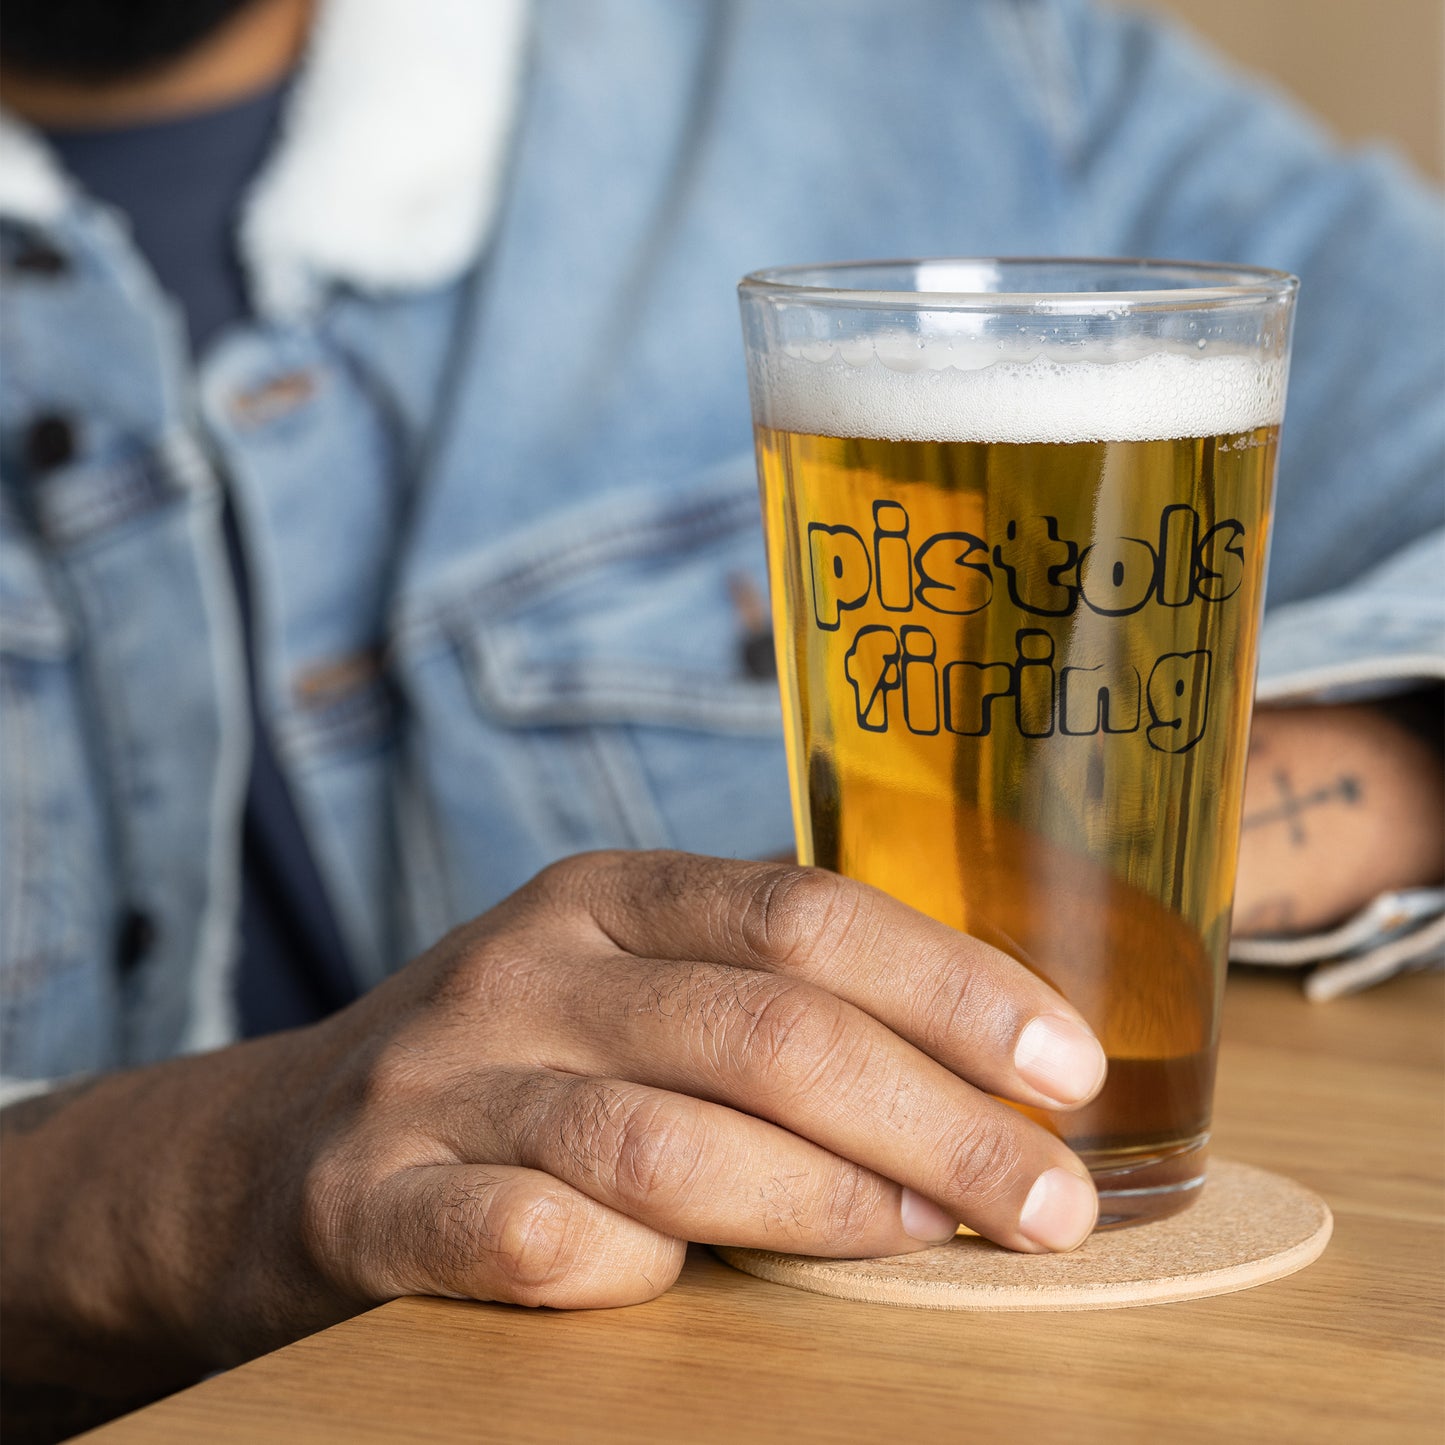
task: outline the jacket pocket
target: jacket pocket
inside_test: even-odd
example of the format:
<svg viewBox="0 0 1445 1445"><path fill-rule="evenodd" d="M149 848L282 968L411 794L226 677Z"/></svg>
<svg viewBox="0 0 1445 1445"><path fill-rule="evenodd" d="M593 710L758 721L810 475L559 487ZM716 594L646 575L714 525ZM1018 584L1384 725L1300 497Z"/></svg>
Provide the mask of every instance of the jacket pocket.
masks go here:
<svg viewBox="0 0 1445 1445"><path fill-rule="evenodd" d="M747 664L759 625L766 629L766 574L755 486L731 476L683 496L636 496L575 512L521 541L478 577L452 614L452 626L468 661L479 706L499 720L518 725L615 722L766 734L779 728L776 684L771 675L750 675Z"/></svg>
<svg viewBox="0 0 1445 1445"><path fill-rule="evenodd" d="M557 855L592 847L674 847L722 855L757 856L789 848L791 827L776 678L771 674L766 572L756 488L750 465L735 464L685 489L646 489L571 509L478 556L466 573L410 611L401 649L409 686L424 691L417 713L431 724L425 747L437 815L443 819L449 857L461 859L460 893L468 910L496 898Z"/></svg>

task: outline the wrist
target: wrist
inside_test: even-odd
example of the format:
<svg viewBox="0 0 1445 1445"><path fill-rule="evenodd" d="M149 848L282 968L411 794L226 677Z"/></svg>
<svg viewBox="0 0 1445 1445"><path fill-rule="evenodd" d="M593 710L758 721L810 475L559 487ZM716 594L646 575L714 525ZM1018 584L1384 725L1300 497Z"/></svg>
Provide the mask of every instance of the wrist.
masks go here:
<svg viewBox="0 0 1445 1445"><path fill-rule="evenodd" d="M301 1266L294 1222L287 1224L288 1168L299 1138L287 1085L304 1042L299 1035L280 1035L210 1054L90 1080L6 1110L3 1230L6 1260L1 1290L6 1324L6 1375L20 1381L63 1383L107 1396L173 1388L216 1366L230 1364L277 1342L277 1328L316 1285Z"/></svg>
<svg viewBox="0 0 1445 1445"><path fill-rule="evenodd" d="M1346 918L1382 892L1437 883L1445 871L1445 825L1439 805L1442 787L1440 750L1378 708L1362 706L1262 709L1256 716L1247 782L1234 927L1239 935L1311 933Z"/></svg>

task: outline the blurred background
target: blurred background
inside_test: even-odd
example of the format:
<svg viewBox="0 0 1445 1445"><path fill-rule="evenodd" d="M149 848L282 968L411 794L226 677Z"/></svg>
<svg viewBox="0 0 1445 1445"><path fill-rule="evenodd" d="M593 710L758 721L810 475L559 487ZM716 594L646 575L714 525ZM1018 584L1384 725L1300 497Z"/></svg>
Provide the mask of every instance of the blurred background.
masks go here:
<svg viewBox="0 0 1445 1445"><path fill-rule="evenodd" d="M1152 0L1149 9L1180 19L1234 60L1277 81L1349 142L1387 138L1437 184L1445 180L1445 0Z"/></svg>

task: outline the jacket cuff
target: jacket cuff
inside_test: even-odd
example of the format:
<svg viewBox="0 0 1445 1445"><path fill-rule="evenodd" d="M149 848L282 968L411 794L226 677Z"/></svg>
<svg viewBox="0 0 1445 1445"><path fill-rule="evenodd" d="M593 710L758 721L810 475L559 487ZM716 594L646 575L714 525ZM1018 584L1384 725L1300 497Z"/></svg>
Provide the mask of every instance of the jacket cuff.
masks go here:
<svg viewBox="0 0 1445 1445"><path fill-rule="evenodd" d="M55 1079L34 1080L10 1076L0 1076L0 1110L24 1099L50 1092L71 1080Z"/></svg>
<svg viewBox="0 0 1445 1445"><path fill-rule="evenodd" d="M1314 966L1304 979L1304 992L1311 1001L1321 1002L1359 991L1392 976L1445 962L1445 888L1420 888L1382 894L1347 921L1330 930L1306 936L1232 939L1229 954L1232 962L1279 967Z"/></svg>
<svg viewBox="0 0 1445 1445"><path fill-rule="evenodd" d="M1385 696L1408 690L1426 681L1445 679L1445 595L1438 580L1445 575L1445 532L1434 532L1338 591L1281 606L1266 613L1261 635L1257 700L1262 703L1297 701L1339 702Z"/></svg>

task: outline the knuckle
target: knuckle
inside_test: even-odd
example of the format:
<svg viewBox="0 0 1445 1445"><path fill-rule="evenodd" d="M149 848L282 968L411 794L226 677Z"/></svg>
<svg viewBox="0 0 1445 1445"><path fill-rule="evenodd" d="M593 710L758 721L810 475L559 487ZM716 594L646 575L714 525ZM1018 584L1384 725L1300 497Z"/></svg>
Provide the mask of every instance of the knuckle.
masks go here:
<svg viewBox="0 0 1445 1445"><path fill-rule="evenodd" d="M582 1080L569 1087L564 1087L563 1101L556 1119L557 1146L576 1174L589 1180L605 1179L610 1172L609 1161L615 1157L623 1110L623 1098L614 1086L596 1080Z"/></svg>
<svg viewBox="0 0 1445 1445"><path fill-rule="evenodd" d="M301 1253L327 1283L351 1298L377 1300L401 1292L399 1269L413 1254L407 1221L416 1218L413 1211L395 1208L398 1184L407 1178L411 1169L440 1163L435 1144L413 1131L398 1131L392 1122L373 1120L316 1141L283 1196Z"/></svg>
<svg viewBox="0 0 1445 1445"><path fill-rule="evenodd" d="M625 889L632 885L662 876L674 876L690 859L688 855L669 850L645 850L610 848L600 848L570 855L551 864L538 875L554 891L567 896L575 903L586 907L600 890Z"/></svg>
<svg viewBox="0 0 1445 1445"><path fill-rule="evenodd" d="M928 999L922 1015L927 1022L929 1042L957 1047L959 1040L982 1036L1001 1039L1006 1034L1017 1011L1013 1001L1002 992L996 980L983 969L957 966L956 961L941 960L937 972L937 982Z"/></svg>
<svg viewBox="0 0 1445 1445"><path fill-rule="evenodd" d="M826 1071L835 1065L845 1049L846 1024L837 1000L810 985L773 982L766 991L760 989L740 1018L738 1041L735 1050L740 1066L747 1072L761 1071L776 1083L786 1083L792 1090L803 1091L815 1086Z"/></svg>
<svg viewBox="0 0 1445 1445"><path fill-rule="evenodd" d="M860 1166L848 1164L837 1172L828 1190L823 1209L822 1222L831 1242L848 1243L864 1239L871 1233L884 1207L885 1187L881 1179Z"/></svg>
<svg viewBox="0 0 1445 1445"><path fill-rule="evenodd" d="M499 1217L495 1226L480 1243L507 1300L522 1304L545 1304L550 1291L563 1284L577 1259L578 1211L576 1200L555 1192L537 1193L532 1190L504 1186L494 1208ZM470 1243L467 1230L458 1232L464 1243Z"/></svg>
<svg viewBox="0 0 1445 1445"><path fill-rule="evenodd" d="M409 1241L430 1278L442 1292L468 1297L485 1298L489 1295L484 1266L487 1259L495 1253L495 1232L491 1211L494 1206L493 1187L483 1174L471 1174L446 1180L414 1225L415 1238Z"/></svg>
<svg viewBox="0 0 1445 1445"><path fill-rule="evenodd" d="M608 1084L590 1081L580 1086L559 1121L560 1147L582 1178L606 1184L625 1211L662 1208L681 1200L697 1170L697 1142L688 1123L654 1098Z"/></svg>
<svg viewBox="0 0 1445 1445"><path fill-rule="evenodd" d="M948 1197L968 1200L973 1205L988 1204L1009 1192L1022 1166L1023 1153L1017 1127L1007 1118L979 1117L964 1123L947 1156L944 1177L949 1187Z"/></svg>
<svg viewBox="0 0 1445 1445"><path fill-rule="evenodd" d="M474 1119L490 1137L496 1158L519 1159L525 1152L528 1133L546 1106L551 1078L547 1071L528 1067L495 1067L461 1073L452 1080L447 1091L447 1111L458 1119Z"/></svg>
<svg viewBox="0 0 1445 1445"><path fill-rule="evenodd" d="M554 919L563 915L611 939L612 933L606 921L616 915L648 910L662 903L673 903L691 896L700 860L684 853L663 850L646 852L616 849L573 854L544 868L523 890L529 910Z"/></svg>
<svg viewBox="0 0 1445 1445"><path fill-rule="evenodd" d="M615 854L619 862L606 876L606 887L598 891L599 912L614 913L636 919L656 915L686 914L691 928L706 932L711 929L713 916L722 913L717 900L726 897L731 874L738 866L673 849Z"/></svg>
<svg viewBox="0 0 1445 1445"><path fill-rule="evenodd" d="M595 850L565 856L544 867L513 896L524 913L554 919L567 916L583 917L594 914L597 895L625 865L628 855L620 850Z"/></svg>
<svg viewBox="0 0 1445 1445"><path fill-rule="evenodd" d="M571 896L579 886L608 855L597 853L580 853L563 857L551 863L539 871L527 886L526 891L538 894L549 899Z"/></svg>
<svg viewBox="0 0 1445 1445"><path fill-rule="evenodd" d="M811 953L824 952L838 943L853 925L863 905L863 891L853 882L821 869L797 867L772 870L754 883L743 899L740 931L745 948L760 962L784 966L798 963Z"/></svg>
<svg viewBox="0 0 1445 1445"><path fill-rule="evenodd" d="M674 904L690 902L709 889L717 866L715 861L697 855L674 850L654 850L649 852L627 855L634 866L630 879L635 891L635 900L645 904L667 903Z"/></svg>
<svg viewBox="0 0 1445 1445"><path fill-rule="evenodd" d="M622 1115L616 1139L614 1180L625 1209L659 1208L677 1204L684 1198L697 1169L700 1152L692 1131L684 1121L659 1106L645 1104L627 1109Z"/></svg>
<svg viewBox="0 0 1445 1445"><path fill-rule="evenodd" d="M628 1001L629 1012L635 1016L648 1016L697 1025L706 1039L726 1022L751 993L751 979L760 975L740 976L743 971L722 969L712 964L684 962L647 972L639 978L634 992Z"/></svg>

